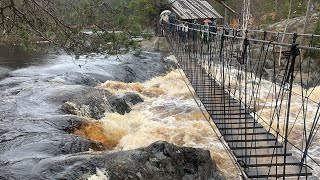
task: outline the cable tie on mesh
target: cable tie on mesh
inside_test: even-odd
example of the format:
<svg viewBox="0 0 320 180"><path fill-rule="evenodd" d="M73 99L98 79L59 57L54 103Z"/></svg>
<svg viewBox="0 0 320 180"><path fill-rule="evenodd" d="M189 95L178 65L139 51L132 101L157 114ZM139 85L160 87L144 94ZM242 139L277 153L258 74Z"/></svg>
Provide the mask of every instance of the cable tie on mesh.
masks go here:
<svg viewBox="0 0 320 180"><path fill-rule="evenodd" d="M242 167L246 169L247 167L248 169L248 165L242 160L237 160L238 164Z"/></svg>

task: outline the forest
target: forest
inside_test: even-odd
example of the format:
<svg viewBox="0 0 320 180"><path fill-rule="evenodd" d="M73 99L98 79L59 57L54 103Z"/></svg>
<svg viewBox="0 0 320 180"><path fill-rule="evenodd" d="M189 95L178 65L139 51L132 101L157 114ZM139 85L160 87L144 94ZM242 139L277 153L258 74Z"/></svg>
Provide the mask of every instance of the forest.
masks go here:
<svg viewBox="0 0 320 180"><path fill-rule="evenodd" d="M28 49L32 50L34 47L34 42L41 41L49 42L54 45L74 54L83 54L93 52L112 54L116 53L120 50L128 50L132 47L136 46L135 42L130 41L130 37L134 37L141 34L145 35L154 32L161 11L165 9L170 5L167 1L159 0L55 0L5 0L0 2L0 30L1 44L19 44ZM250 8L254 10L251 11L252 26L255 28L260 28L270 24L287 18L289 9L293 10L290 17L305 16L307 1L303 0L292 0L292 4L290 8L290 0L264 0L262 1L251 1ZM241 18L242 10L238 0L224 0L226 4L236 11L233 13L228 13L228 22ZM224 15L224 8L217 0L208 0L220 14ZM314 6L319 5L319 0L314 0ZM91 33L82 33L89 30Z"/></svg>
<svg viewBox="0 0 320 180"><path fill-rule="evenodd" d="M100 52L103 53L114 53L120 49L127 49L134 46L134 42L128 40L128 38L139 34L144 30L151 28L160 11L159 7L162 1L136 0L132 1L124 0L119 1L109 0L110 1L102 0L31 0L27 1L9 0L5 0L0 2L0 18L1 44L21 44L26 48L32 49L34 41L45 41L62 48L67 51L75 54L80 53ZM92 31L94 35L89 35L83 32L87 30Z"/></svg>

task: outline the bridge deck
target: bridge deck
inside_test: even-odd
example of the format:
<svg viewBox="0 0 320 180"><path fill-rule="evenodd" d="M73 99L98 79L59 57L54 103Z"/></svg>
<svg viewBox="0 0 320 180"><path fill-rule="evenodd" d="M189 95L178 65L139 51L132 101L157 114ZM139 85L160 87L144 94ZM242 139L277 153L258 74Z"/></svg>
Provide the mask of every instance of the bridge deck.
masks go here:
<svg viewBox="0 0 320 180"><path fill-rule="evenodd" d="M279 142L275 136L267 131L250 113L239 100L233 97L197 63L195 59L189 58L188 56L182 57L180 64L202 103L210 115L232 151L238 162L243 168L248 178L253 179L267 179L271 177L275 178L279 178L284 176L288 179L305 179L309 179L312 174L308 168L304 166L289 152L284 152L284 148L283 144Z"/></svg>

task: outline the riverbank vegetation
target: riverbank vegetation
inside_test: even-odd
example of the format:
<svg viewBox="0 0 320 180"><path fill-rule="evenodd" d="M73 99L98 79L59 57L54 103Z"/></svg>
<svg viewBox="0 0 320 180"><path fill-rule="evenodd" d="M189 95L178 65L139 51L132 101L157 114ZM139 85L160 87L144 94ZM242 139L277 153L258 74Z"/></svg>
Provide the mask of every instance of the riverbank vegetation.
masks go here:
<svg viewBox="0 0 320 180"><path fill-rule="evenodd" d="M291 14L290 18L293 18L301 16L305 16L307 9L308 1L304 0L292 0L292 3L290 7L290 0L251 0L250 2L251 16L253 25L257 27L263 27L283 20L288 18L289 10L291 8ZM239 3L242 4L243 0L239 2L239 0L225 0L225 3L232 8L236 12L231 14L229 13L228 17L228 21L232 21L235 18L241 18L241 13L243 12L242 7ZM220 14L224 15L225 11L224 7L219 3L215 0L208 0L208 2L212 4ZM312 0L313 4L311 8L311 13L319 10L320 0Z"/></svg>
<svg viewBox="0 0 320 180"><path fill-rule="evenodd" d="M111 54L129 50L132 47L136 47L136 41L132 40L133 37L143 35L147 36L151 33L156 22L157 17L160 12L161 1L141 0L122 0L118 1L114 0L34 0L27 1L8 0L4 0L0 5L0 44L15 44L22 45L27 49L33 50L34 44L38 42L45 42L50 43L71 53L78 54L82 54L94 52Z"/></svg>
<svg viewBox="0 0 320 180"><path fill-rule="evenodd" d="M136 37L149 36L156 31L159 15L161 11L168 8L169 4L167 1L159 0L31 0L27 1L9 0L3 0L0 4L0 44L21 45L27 50L34 50L37 43L42 42L49 43L70 53L75 54L88 54L93 52L107 54L115 54L137 47ZM264 26L285 19L289 10L289 1L285 0L265 0L263 1L252 1L251 5L252 13L252 19L255 26ZM305 15L307 1L300 0L293 0L292 11L292 17ZM236 11L233 15L229 13L228 17L229 21L236 18L240 18L242 10L237 0L224 0L228 5ZM224 8L214 0L207 0L222 14L224 14ZM314 0L316 10L320 0Z"/></svg>

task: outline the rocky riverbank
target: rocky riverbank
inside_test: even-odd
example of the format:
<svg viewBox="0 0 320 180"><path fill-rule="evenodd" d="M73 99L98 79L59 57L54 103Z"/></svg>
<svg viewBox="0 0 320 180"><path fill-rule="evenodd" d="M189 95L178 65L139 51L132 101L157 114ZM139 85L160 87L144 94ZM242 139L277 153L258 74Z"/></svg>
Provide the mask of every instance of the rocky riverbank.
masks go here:
<svg viewBox="0 0 320 180"><path fill-rule="evenodd" d="M143 53L138 57L130 54L110 57L99 57L89 60L83 57L76 61L65 55L60 55L57 61L51 64L27 67L22 69L10 70L10 68L2 68L0 86L1 107L0 112L0 179L73 179L80 178L85 179L93 175L115 179L221 179L215 164L211 159L208 151L190 148L180 148L164 142L158 142L146 148L128 151L110 153L110 148L103 143L72 134L75 130L86 124L88 119L101 119L106 113L111 112L122 114L129 113L133 104L143 101L140 97L135 94L130 93L123 96L116 96L106 90L94 88L99 84L108 80L117 81L128 83L133 82L143 82L157 76L165 74L175 67L174 63L170 61L165 61L161 53Z"/></svg>

